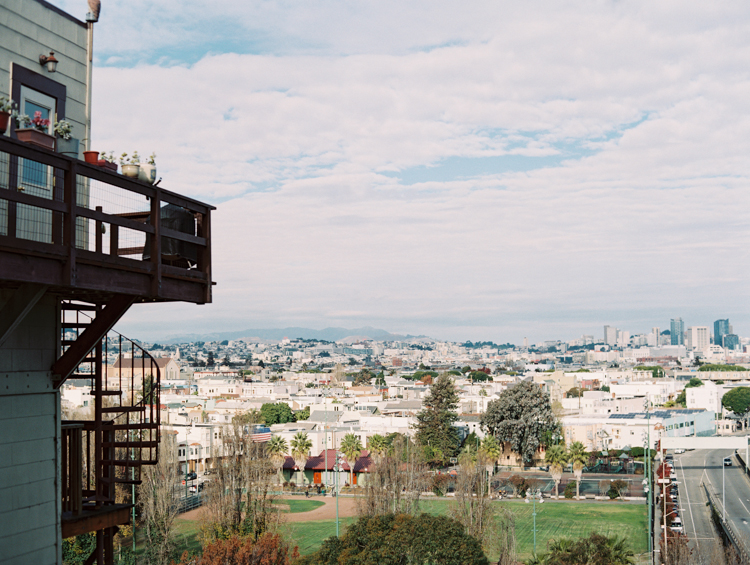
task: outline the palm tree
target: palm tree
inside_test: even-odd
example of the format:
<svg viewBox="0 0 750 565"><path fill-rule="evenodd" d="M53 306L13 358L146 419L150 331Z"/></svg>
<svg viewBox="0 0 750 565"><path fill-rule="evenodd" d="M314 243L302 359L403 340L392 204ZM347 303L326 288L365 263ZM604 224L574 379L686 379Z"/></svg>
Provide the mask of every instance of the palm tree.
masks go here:
<svg viewBox="0 0 750 565"><path fill-rule="evenodd" d="M266 444L266 451L274 465L279 468L279 472L283 474L283 466L288 449L288 445L285 439L280 436L272 436L270 440Z"/></svg>
<svg viewBox="0 0 750 565"><path fill-rule="evenodd" d="M378 464L389 450L390 446L387 438L379 434L369 437L369 448L375 462Z"/></svg>
<svg viewBox="0 0 750 565"><path fill-rule="evenodd" d="M362 450L362 445L358 436L352 433L348 433L343 439L340 448L348 460L350 468L350 485L353 485L353 471L356 460L359 457Z"/></svg>
<svg viewBox="0 0 750 565"><path fill-rule="evenodd" d="M292 456L298 469L301 472L303 484L305 479L304 472L305 466L307 462L310 450L312 447L312 443L305 432L298 432L291 441Z"/></svg>
<svg viewBox="0 0 750 565"><path fill-rule="evenodd" d="M486 469L488 473L488 494L490 494L491 484L491 478L494 473L496 463L503 452L503 448L494 435L488 435L482 440L479 452L485 463Z"/></svg>
<svg viewBox="0 0 750 565"><path fill-rule="evenodd" d="M583 468L588 458L587 458L585 446L580 442L575 442L570 445L569 452L569 461L573 466L573 471L576 482L576 499L580 499L580 483L582 479L582 474Z"/></svg>
<svg viewBox="0 0 750 565"><path fill-rule="evenodd" d="M547 448L545 455L545 462L550 466L550 473L555 484L555 495L556 499L559 499L559 494L558 490L563 471L563 466L567 464L568 454L564 445L554 445Z"/></svg>

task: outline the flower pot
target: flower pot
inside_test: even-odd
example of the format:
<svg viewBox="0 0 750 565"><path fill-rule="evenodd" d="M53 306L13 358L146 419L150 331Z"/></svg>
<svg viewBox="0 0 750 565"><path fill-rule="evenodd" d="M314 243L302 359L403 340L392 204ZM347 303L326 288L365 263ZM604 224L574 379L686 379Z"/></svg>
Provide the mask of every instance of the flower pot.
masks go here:
<svg viewBox="0 0 750 565"><path fill-rule="evenodd" d="M33 128L16 129L17 140L42 148L50 150L54 150L55 146L55 137L53 136Z"/></svg>
<svg viewBox="0 0 750 565"><path fill-rule="evenodd" d="M156 181L156 166L149 164L141 164L138 177L141 181L152 184Z"/></svg>
<svg viewBox="0 0 750 565"><path fill-rule="evenodd" d="M102 168L116 172L117 172L118 166L116 163L100 159L99 161L98 159L97 165Z"/></svg>
<svg viewBox="0 0 750 565"><path fill-rule="evenodd" d="M140 166L137 164L122 164L121 167L123 175L132 178L138 178Z"/></svg>
<svg viewBox="0 0 750 565"><path fill-rule="evenodd" d="M10 119L10 113L6 112L0 112L0 135L4 135L7 129Z"/></svg>
<svg viewBox="0 0 750 565"><path fill-rule="evenodd" d="M57 138L57 152L69 157L77 159L79 158L79 139L73 138L66 140L63 138Z"/></svg>
<svg viewBox="0 0 750 565"><path fill-rule="evenodd" d="M83 153L85 162L88 163L93 164L97 164L99 152L97 151L84 151Z"/></svg>

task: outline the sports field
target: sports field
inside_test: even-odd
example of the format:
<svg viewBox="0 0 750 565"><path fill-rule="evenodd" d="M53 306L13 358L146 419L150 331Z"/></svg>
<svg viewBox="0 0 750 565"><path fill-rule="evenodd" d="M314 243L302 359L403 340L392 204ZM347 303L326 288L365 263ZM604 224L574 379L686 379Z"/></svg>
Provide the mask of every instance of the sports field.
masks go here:
<svg viewBox="0 0 750 565"><path fill-rule="evenodd" d="M645 504L631 504L620 502L578 502L545 500L543 504L536 504L536 546L538 554L544 552L548 540L564 537L584 537L593 531L604 534L625 537L636 555L647 552L647 513ZM283 525L282 531L303 555L316 551L324 539L336 534L336 519L318 519L324 509L320 500L299 499L279 501L290 506L288 512L294 515L294 520ZM534 549L533 504L527 504L522 500L510 500L493 503L511 510L516 518L516 535L519 559L530 558ZM195 537L199 523L194 520L177 519L178 543L182 548L199 549ZM420 506L425 513L448 515L452 500L424 500ZM356 519L350 515L340 519L340 532L344 532L347 525ZM353 506L349 504L349 511L345 514L353 514ZM310 520L305 520L306 512L310 513ZM489 554L489 559L495 559L499 556Z"/></svg>
<svg viewBox="0 0 750 565"><path fill-rule="evenodd" d="M564 537L583 537L594 531L608 535L617 535L626 538L635 554L645 553L648 549L647 526L647 513L645 505L627 504L620 502L556 502L547 500L542 504L536 504L536 541L538 554L545 551L547 540ZM301 554L308 554L318 549L323 540L335 534L336 520L315 520L317 521L286 523L283 530L299 548ZM512 511L516 518L516 535L519 557L524 560L532 555L534 546L533 505L519 500L495 502ZM450 501L445 500L427 500L420 505L425 512L435 514L448 514ZM341 531L355 518L343 518L340 523ZM498 557L489 554L490 560Z"/></svg>

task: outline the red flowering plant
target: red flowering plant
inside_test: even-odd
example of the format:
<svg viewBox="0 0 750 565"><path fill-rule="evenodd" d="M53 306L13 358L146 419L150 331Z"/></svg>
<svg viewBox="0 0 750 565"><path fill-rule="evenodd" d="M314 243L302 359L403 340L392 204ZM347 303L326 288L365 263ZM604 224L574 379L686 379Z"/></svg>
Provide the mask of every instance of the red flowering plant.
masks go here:
<svg viewBox="0 0 750 565"><path fill-rule="evenodd" d="M36 111L32 120L28 115L24 114L16 116L17 124L19 128L26 128L31 127L40 131L47 133L50 123L49 119L42 118L41 111Z"/></svg>

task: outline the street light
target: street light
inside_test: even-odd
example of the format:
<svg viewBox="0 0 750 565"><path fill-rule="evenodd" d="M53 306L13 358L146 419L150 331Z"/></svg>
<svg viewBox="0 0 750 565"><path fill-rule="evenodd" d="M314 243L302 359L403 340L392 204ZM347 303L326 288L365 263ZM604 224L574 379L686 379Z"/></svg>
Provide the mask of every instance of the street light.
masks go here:
<svg viewBox="0 0 750 565"><path fill-rule="evenodd" d="M650 487L652 479L652 475L650 449L650 402L648 396L646 396L645 405L647 424L646 457L646 475L647 479L644 482L648 502L649 526L648 540L649 544L649 553L651 564L654 560L653 541L653 520L652 493Z"/></svg>
<svg viewBox="0 0 750 565"><path fill-rule="evenodd" d="M336 536L339 537L339 515L340 481L340 472L343 468L344 454L340 452L337 452L336 457L336 464L333 471L336 471L336 486L335 484L336 492Z"/></svg>
<svg viewBox="0 0 750 565"><path fill-rule="evenodd" d="M536 525L536 503L537 497L542 505L543 499L542 495L541 490L537 489L536 492L532 493L530 497L529 491L526 492L525 503L528 504L533 499L533 533L534 555L536 555L536 532L537 534Z"/></svg>

